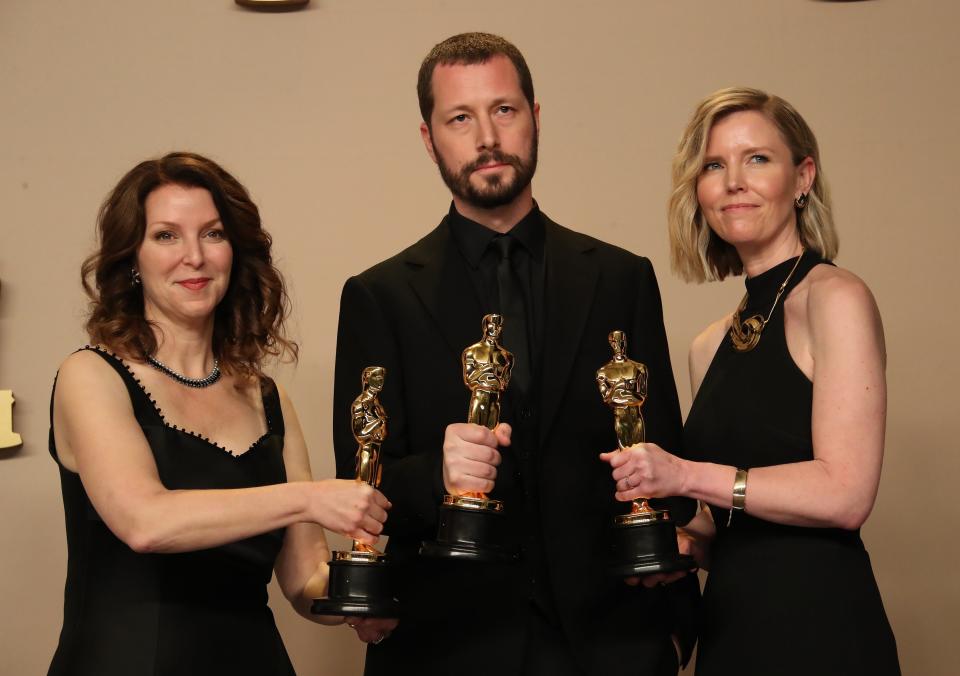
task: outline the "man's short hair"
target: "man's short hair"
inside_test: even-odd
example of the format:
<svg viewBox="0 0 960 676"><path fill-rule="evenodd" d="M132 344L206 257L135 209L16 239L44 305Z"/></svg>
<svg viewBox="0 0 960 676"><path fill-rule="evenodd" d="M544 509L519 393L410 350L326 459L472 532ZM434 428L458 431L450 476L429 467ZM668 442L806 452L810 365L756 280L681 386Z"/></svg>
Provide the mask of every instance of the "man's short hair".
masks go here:
<svg viewBox="0 0 960 676"><path fill-rule="evenodd" d="M512 43L497 35L479 32L470 32L453 36L436 45L425 58L420 67L417 84L418 100L423 121L429 126L434 105L432 86L432 75L437 65L447 65L460 64L464 65L483 64L498 55L506 56L513 64L517 72L521 88L532 110L534 105L534 89L531 75L523 55Z"/></svg>

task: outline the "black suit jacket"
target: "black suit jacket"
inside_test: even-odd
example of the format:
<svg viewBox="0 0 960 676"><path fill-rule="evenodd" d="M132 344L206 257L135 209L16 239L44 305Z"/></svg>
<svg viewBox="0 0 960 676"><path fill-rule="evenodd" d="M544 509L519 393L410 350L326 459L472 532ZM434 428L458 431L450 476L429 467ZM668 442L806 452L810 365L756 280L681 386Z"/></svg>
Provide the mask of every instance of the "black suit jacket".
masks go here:
<svg viewBox="0 0 960 676"><path fill-rule="evenodd" d="M403 611L399 627L389 639L367 651L367 674L518 673L523 657L526 618L534 592L551 596L558 620L582 669L590 674L649 673L671 648L669 633L679 634L686 662L694 642L693 611L700 594L694 576L665 588L630 587L605 573L606 535L612 516L626 512L627 505L615 501L610 469L597 455L616 448L612 412L601 402L594 373L613 356L606 336L615 328L627 332L629 356L649 366L649 390L644 410L648 439L676 453L681 449L681 420L662 318L661 298L649 260L559 226L544 216L546 265L544 341L538 395L531 399L540 428L536 448L505 449L493 496L504 500L518 533L538 526L547 569L538 571L521 564L480 564L430 560L417 556L421 541L435 539L438 507L442 499L442 442L447 424L465 421L469 394L462 380L460 352L481 337L482 307L446 221L411 247L346 282L341 299L334 392L334 436L338 477L353 477L356 446L350 427L349 406L360 390L360 373L365 366L380 365L388 369L381 399L389 418L388 436L382 448L383 479L381 489L393 504L386 526L388 553L396 564ZM667 505L680 524L695 513L693 501L670 499ZM539 524L524 522L524 500L538 500Z"/></svg>

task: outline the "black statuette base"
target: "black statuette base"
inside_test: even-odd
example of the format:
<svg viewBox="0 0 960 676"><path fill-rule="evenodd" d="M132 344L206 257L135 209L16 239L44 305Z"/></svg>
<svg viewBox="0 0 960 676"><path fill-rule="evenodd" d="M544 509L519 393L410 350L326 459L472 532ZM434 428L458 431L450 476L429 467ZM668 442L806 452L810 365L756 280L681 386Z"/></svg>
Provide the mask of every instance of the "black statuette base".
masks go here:
<svg viewBox="0 0 960 676"><path fill-rule="evenodd" d="M437 538L434 542L423 541L420 551L421 556L436 558L450 558L482 562L508 562L517 560L519 556L518 552L503 544L506 539L504 516L503 512L486 509L467 508L445 504L439 507L439 521Z"/></svg>
<svg viewBox="0 0 960 676"><path fill-rule="evenodd" d="M611 527L609 558L609 570L611 574L623 577L656 573L665 573L695 569L697 565L693 557L679 553L675 526L674 522L661 512L658 519L628 523L616 523Z"/></svg>
<svg viewBox="0 0 960 676"><path fill-rule="evenodd" d="M314 600L310 611L315 614L369 617L397 617L399 613L399 603L394 597L392 573L389 564L383 561L366 561L332 560L329 564L329 594L328 598Z"/></svg>

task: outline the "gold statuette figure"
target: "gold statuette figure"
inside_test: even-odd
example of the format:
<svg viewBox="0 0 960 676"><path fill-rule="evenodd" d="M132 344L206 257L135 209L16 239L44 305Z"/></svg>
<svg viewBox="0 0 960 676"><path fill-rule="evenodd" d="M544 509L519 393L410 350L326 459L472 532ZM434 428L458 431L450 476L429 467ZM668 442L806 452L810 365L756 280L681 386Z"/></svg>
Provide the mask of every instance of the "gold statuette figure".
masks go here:
<svg viewBox="0 0 960 676"><path fill-rule="evenodd" d="M626 337L623 331L615 330L609 334L608 339L614 354L612 359L597 371L596 378L603 401L614 411L614 425L619 448L623 449L645 441L645 427L641 409L646 399L648 375L647 367L642 363L631 360L626 355ZM647 514L653 516L656 512L649 506L647 498L633 500L631 513L636 515Z"/></svg>
<svg viewBox="0 0 960 676"><path fill-rule="evenodd" d="M354 437L358 443L356 463L356 480L378 487L380 482L381 468L379 462L380 447L387 434L387 416L377 397L384 385L385 370L382 366L367 367L362 374L362 392L354 401L351 407L352 429Z"/></svg>
<svg viewBox="0 0 960 676"><path fill-rule="evenodd" d="M387 555L367 544L354 540L350 551L334 551L329 566L328 597L314 600L310 611L316 614L369 617L396 617L399 612L399 604L395 597ZM387 416L377 397L384 387L386 368L372 365L362 371L362 392L352 403L350 412L352 431L357 443L355 480L378 487L381 475L380 448L387 435Z"/></svg>
<svg viewBox="0 0 960 676"><path fill-rule="evenodd" d="M514 362L514 356L498 343L503 324L502 315L489 314L483 317L483 337L479 342L469 346L462 352L463 381L471 392L466 422L484 426L492 430L499 424L501 393L506 390L509 383ZM480 492L468 492L463 497L486 500L487 496Z"/></svg>
<svg viewBox="0 0 960 676"><path fill-rule="evenodd" d="M445 494L439 510L436 541L423 541L420 553L426 557L453 558L480 561L512 561L518 557L515 548L506 541L503 501L490 498L483 492L470 491L459 495ZM463 381L471 393L466 422L493 429L499 424L501 396L509 384L514 363L514 355L498 343L504 320L499 314L489 314L483 317L483 335L480 341L467 347L461 354Z"/></svg>
<svg viewBox="0 0 960 676"><path fill-rule="evenodd" d="M483 337L479 342L469 346L462 352L463 379L471 394L467 418L467 422L484 426L492 430L499 424L500 405L500 395L508 387L514 362L514 356L499 344L499 337L502 330L503 320L501 316L496 314L489 314L483 317Z"/></svg>
<svg viewBox="0 0 960 676"><path fill-rule="evenodd" d="M610 572L618 576L630 576L692 569L696 564L691 556L679 553L675 526L667 511L652 509L647 498L639 498L632 501L630 514L615 515L610 535ZM616 330L609 333L608 340L613 352L613 358L597 371L596 379L603 401L614 411L614 426L619 448L623 449L645 441L646 433L644 420L641 409L647 398L648 386L648 370L645 364L629 359L626 354L627 341L624 332Z"/></svg>
<svg viewBox="0 0 960 676"><path fill-rule="evenodd" d="M362 391L351 405L352 432L358 444L355 474L356 480L377 487L380 483L382 467L380 465L380 447L387 434L387 416L377 397L383 388L386 371L384 367L373 366L365 368L362 374ZM380 554L375 548L355 540L351 551Z"/></svg>

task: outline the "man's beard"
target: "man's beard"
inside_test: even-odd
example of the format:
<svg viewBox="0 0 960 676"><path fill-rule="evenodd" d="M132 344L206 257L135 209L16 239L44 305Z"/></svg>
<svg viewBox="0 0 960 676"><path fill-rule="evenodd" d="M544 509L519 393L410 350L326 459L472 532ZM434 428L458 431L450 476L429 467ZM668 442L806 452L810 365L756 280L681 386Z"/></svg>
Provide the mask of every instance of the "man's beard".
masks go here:
<svg viewBox="0 0 960 676"><path fill-rule="evenodd" d="M435 146L438 167L443 180L453 195L473 206L484 209L492 209L509 204L521 194L531 182L536 170L538 155L538 136L535 129L529 153L529 157L526 161L516 155L508 154L496 149L482 152L476 159L455 172L448 166ZM514 168L513 180L505 180L499 175L480 176L483 186L478 187L471 182L471 177L477 169L491 163L507 164Z"/></svg>

